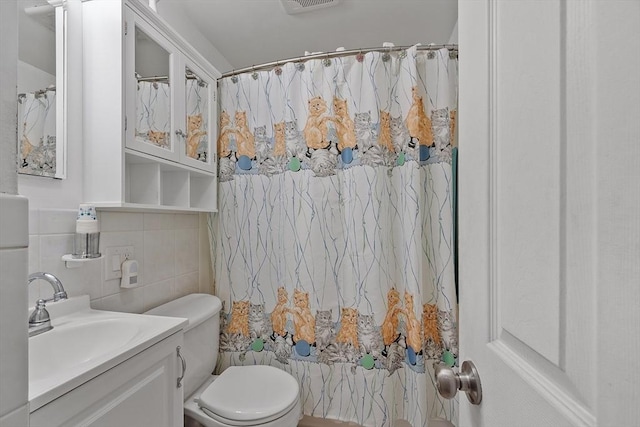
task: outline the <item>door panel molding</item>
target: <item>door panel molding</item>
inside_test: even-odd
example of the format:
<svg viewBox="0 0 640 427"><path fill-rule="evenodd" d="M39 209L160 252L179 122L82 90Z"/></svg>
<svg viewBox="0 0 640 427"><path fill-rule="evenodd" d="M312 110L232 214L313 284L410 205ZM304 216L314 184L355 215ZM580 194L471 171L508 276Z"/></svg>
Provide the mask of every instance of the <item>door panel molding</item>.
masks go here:
<svg viewBox="0 0 640 427"><path fill-rule="evenodd" d="M596 427L596 419L589 409L575 394L568 391L568 389L574 388L570 380L564 373L555 374L552 381L550 375L539 375L543 370L552 375L555 367L545 360L532 362L523 358L520 353L514 350L518 347L510 340L498 339L487 346L509 367L520 374L519 376L570 421L574 426ZM546 362L547 366L543 366Z"/></svg>

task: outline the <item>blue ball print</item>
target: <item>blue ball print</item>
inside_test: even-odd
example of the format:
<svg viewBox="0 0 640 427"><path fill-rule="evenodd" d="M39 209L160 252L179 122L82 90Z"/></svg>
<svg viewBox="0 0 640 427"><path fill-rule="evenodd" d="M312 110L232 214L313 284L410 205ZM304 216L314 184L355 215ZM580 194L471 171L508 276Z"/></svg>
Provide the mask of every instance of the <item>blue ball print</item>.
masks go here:
<svg viewBox="0 0 640 427"><path fill-rule="evenodd" d="M407 358L410 365L416 365L416 354L412 347L408 347L407 350Z"/></svg>
<svg viewBox="0 0 640 427"><path fill-rule="evenodd" d="M238 167L243 170L249 170L252 168L252 164L251 160L248 156L242 155L241 155L238 160Z"/></svg>
<svg viewBox="0 0 640 427"><path fill-rule="evenodd" d="M299 340L295 345L296 353L301 356L305 357L310 355L310 345L304 340Z"/></svg>
<svg viewBox="0 0 640 427"><path fill-rule="evenodd" d="M420 145L419 148L419 157L420 161L426 161L430 156L429 151L429 147L424 145Z"/></svg>
<svg viewBox="0 0 640 427"><path fill-rule="evenodd" d="M346 164L350 164L353 160L353 153L351 148L344 148L342 152L341 153L342 161Z"/></svg>

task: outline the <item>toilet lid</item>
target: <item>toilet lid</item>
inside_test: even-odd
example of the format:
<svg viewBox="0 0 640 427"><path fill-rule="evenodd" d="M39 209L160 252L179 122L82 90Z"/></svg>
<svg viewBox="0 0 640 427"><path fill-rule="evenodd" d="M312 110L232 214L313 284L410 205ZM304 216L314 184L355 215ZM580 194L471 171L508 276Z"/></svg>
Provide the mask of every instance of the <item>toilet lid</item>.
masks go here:
<svg viewBox="0 0 640 427"><path fill-rule="evenodd" d="M293 407L298 399L299 389L297 381L288 373L275 367L258 365L247 366L229 367L208 387L203 391L198 401L199 406L208 414L216 418L222 418L225 422L238 421L233 425L253 424L257 421L265 422L273 419L277 419Z"/></svg>

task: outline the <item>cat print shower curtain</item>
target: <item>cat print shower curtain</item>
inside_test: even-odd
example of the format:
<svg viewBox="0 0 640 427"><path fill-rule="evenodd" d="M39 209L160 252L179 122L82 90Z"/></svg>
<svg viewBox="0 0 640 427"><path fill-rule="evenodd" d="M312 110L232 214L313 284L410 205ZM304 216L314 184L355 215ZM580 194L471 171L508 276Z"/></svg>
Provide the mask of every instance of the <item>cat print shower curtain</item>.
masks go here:
<svg viewBox="0 0 640 427"><path fill-rule="evenodd" d="M336 419L373 427L394 426L402 419L414 426L427 426L430 418L456 419L456 402L439 397L433 379L433 362L455 365L458 352L454 261L453 201L451 160L455 139L457 85L457 62L446 50L426 51L415 48L394 52L379 52L285 64L268 71L242 74L220 80L219 175L219 212L210 216L210 228L217 292L224 304L221 320L219 371L231 365L262 364L274 365L292 374L299 381L304 414Z"/></svg>

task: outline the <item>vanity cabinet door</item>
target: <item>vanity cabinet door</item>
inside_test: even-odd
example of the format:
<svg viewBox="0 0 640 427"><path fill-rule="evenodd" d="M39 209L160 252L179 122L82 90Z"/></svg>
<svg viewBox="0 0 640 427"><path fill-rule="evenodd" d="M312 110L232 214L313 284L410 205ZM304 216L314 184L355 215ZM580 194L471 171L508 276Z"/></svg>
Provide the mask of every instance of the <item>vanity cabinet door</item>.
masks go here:
<svg viewBox="0 0 640 427"><path fill-rule="evenodd" d="M182 344L184 334L180 331L118 365L30 414L30 427L83 426L102 427L125 426L183 426L183 387L177 388L177 379L181 374L181 366L175 349Z"/></svg>
<svg viewBox="0 0 640 427"><path fill-rule="evenodd" d="M177 125L182 119L175 107L183 96L182 77L177 70L177 65L180 61L177 49L165 36L129 8L125 8L125 56L125 73L126 147L169 160L176 161L180 160L182 126Z"/></svg>

